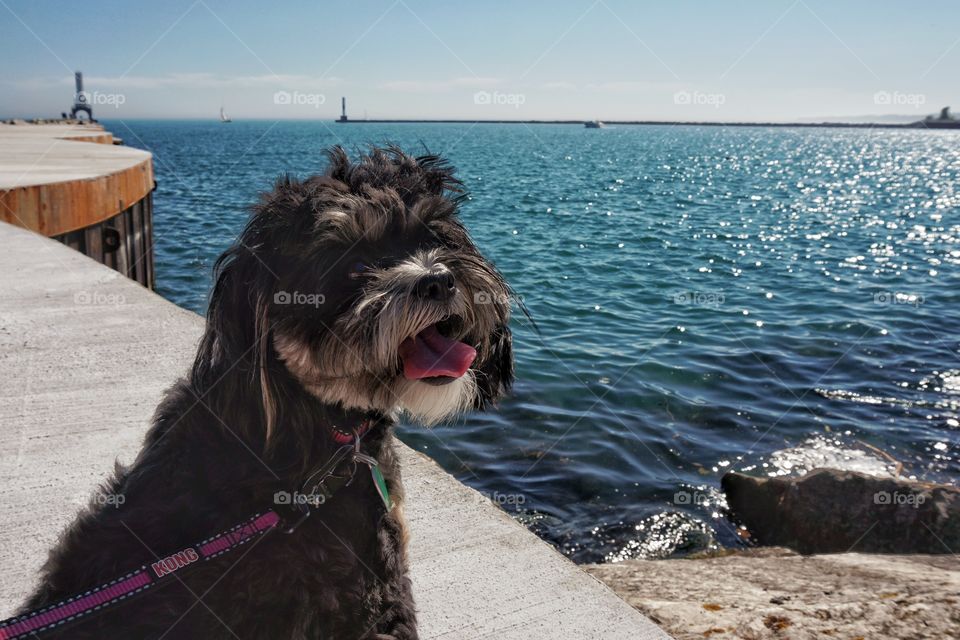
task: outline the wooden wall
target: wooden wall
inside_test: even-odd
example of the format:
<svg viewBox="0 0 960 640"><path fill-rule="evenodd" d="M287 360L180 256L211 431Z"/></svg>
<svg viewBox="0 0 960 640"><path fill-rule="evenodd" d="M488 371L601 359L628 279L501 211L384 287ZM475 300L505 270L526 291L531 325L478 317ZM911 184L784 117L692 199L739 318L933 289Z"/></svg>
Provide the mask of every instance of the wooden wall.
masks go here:
<svg viewBox="0 0 960 640"><path fill-rule="evenodd" d="M153 208L152 193L148 193L145 197L120 213L102 222L74 231L52 237L70 247L114 269L148 288L153 289L155 285L153 241Z"/></svg>

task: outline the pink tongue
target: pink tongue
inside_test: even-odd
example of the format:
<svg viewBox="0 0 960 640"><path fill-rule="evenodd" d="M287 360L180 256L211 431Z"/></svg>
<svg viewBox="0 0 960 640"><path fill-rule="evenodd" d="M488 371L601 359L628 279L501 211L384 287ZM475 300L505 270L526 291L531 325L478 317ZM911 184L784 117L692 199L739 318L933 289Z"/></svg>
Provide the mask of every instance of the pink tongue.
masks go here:
<svg viewBox="0 0 960 640"><path fill-rule="evenodd" d="M431 325L412 338L408 338L401 343L398 352L403 364L404 376L409 379L418 379L439 376L458 378L465 374L477 356L476 350L468 345L445 337L440 334L435 325Z"/></svg>

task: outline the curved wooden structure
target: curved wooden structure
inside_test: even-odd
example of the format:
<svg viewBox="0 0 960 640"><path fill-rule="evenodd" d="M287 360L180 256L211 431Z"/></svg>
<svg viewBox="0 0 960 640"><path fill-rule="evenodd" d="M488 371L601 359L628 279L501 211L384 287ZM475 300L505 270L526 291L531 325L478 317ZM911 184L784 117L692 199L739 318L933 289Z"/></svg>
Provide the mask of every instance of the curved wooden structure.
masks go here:
<svg viewBox="0 0 960 640"><path fill-rule="evenodd" d="M152 288L154 283L152 240L152 192L155 187L151 153L118 145L111 134L98 125L48 124L0 124L0 219L58 240Z"/></svg>

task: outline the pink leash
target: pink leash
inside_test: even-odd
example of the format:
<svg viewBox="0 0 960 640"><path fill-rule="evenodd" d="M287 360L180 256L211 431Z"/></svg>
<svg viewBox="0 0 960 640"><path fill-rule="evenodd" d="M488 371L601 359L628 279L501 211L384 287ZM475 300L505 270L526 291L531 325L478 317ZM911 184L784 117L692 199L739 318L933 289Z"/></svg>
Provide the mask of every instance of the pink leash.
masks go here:
<svg viewBox="0 0 960 640"><path fill-rule="evenodd" d="M0 622L0 640L17 640L67 624L121 602L137 594L166 582L177 578L177 571L195 563L207 561L232 551L246 543L267 533L277 527L282 518L274 511L267 511L249 519L224 532L193 545L105 584L53 605Z"/></svg>
<svg viewBox="0 0 960 640"><path fill-rule="evenodd" d="M245 520L227 531L211 537L107 583L53 605L18 616L0 622L0 640L18 640L65 625L100 611L165 582L179 578L177 572L197 563L204 562L232 551L250 541L263 536L279 526L286 533L292 533L312 512L309 504L287 504L290 515L284 519L274 510L269 510ZM351 483L358 461L370 466L374 486L388 512L392 505L386 483L375 459L362 453L360 449L360 440L372 424L368 419L351 433L332 427L333 439L341 446L326 463L311 474L301 488L301 492L317 498L315 506L322 504L340 488ZM350 470L347 476L336 475L336 471L344 464L349 465Z"/></svg>

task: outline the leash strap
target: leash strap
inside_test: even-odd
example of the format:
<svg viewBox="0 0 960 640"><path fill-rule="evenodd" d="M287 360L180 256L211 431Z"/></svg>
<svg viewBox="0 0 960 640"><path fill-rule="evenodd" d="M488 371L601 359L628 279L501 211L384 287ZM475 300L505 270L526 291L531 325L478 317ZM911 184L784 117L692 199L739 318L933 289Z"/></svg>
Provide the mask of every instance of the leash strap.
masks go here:
<svg viewBox="0 0 960 640"><path fill-rule="evenodd" d="M276 528L281 519L275 511L269 511L256 515L224 532L204 540L105 584L53 605L0 622L0 640L18 640L68 624L121 602L139 593L177 579L177 572L185 567L216 558L266 534Z"/></svg>

